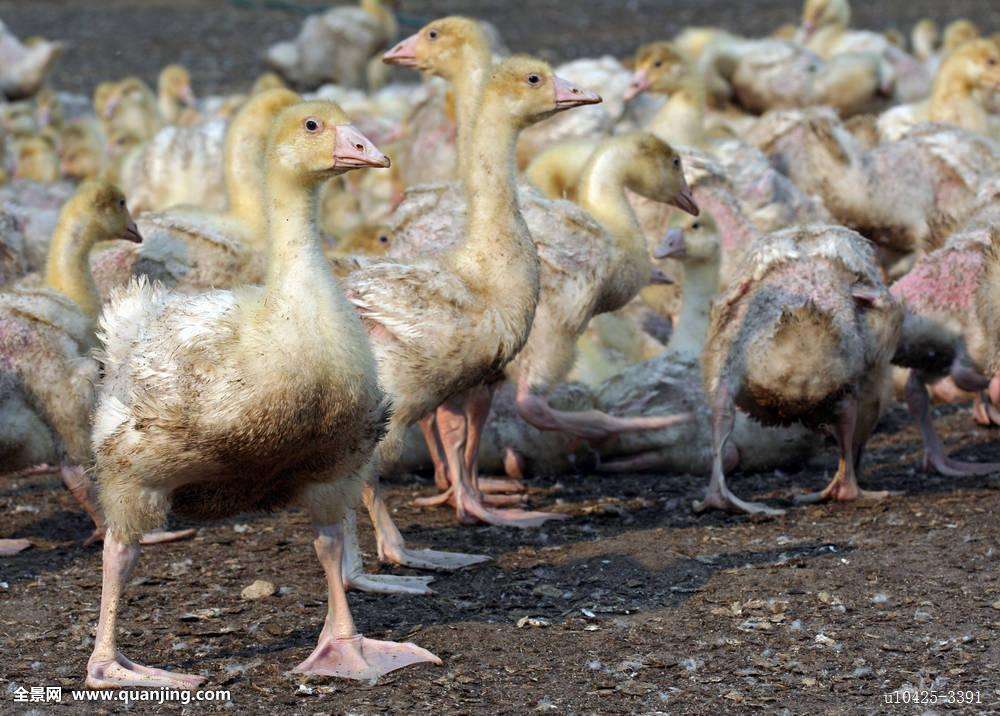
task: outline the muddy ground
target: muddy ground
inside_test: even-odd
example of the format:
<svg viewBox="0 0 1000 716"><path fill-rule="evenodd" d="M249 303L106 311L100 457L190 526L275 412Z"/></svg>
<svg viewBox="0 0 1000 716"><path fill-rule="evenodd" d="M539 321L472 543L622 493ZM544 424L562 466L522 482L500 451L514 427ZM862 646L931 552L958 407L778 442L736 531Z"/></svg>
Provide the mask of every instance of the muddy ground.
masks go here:
<svg viewBox="0 0 1000 716"><path fill-rule="evenodd" d="M902 408L888 415L866 461L865 481L869 487L906 492L881 504L793 507L789 499L798 491L822 488L835 466L830 449L796 475L763 474L735 478L737 493L790 508L787 516L766 522L718 514L695 516L688 506L704 486L701 476L641 476L614 478L567 475L556 484L533 482L532 503L566 512L572 518L536 531L455 527L447 511L421 511L408 505L412 497L432 491L428 476L394 479L389 501L410 543L493 555L493 563L437 578L433 597L394 597L351 593L358 626L371 637L415 641L442 657L444 666L421 665L393 673L374 686L288 673L313 647L325 610L325 588L306 520L298 512L243 518L202 528L193 541L145 549L122 616L121 649L132 658L209 676L207 687L231 689L231 706L192 704L189 714L233 708L239 713L639 713L716 714L760 711L797 714L920 713L929 707L885 706L882 695L908 687L979 692L980 705L935 712L1000 713L1000 584L998 580L1000 476L949 480L916 471L921 445ZM37 546L0 564L0 713L13 709L10 692L18 686L81 687L99 600L100 549L80 547L90 528L54 475L0 485L1 536L28 536ZM996 433L972 426L967 412L947 407L939 420L948 446L967 459L1000 460ZM279 593L255 602L240 598L242 589L258 578L274 582ZM61 713L94 709L77 704L42 712ZM517 625L526 616L548 626ZM374 544L366 533L363 546L370 556Z"/></svg>
<svg viewBox="0 0 1000 716"><path fill-rule="evenodd" d="M99 81L136 73L152 83L163 64L183 61L191 70L198 93L244 90L264 68L260 57L269 44L293 37L306 13L335 4L324 0L0 0L0 18L21 36L40 35L67 41L67 51L55 73L54 82L58 88L89 93ZM401 31L408 34L432 18L461 12L495 22L512 51L536 52L552 62L599 54L630 55L641 42L664 39L692 24L713 24L745 35L765 35L783 23L797 22L802 0L482 0L399 0ZM883 29L894 27L906 32L921 18L930 17L942 24L961 16L971 17L987 31L1000 30L1000 4L993 0L857 0L852 3L855 23L860 27Z"/></svg>

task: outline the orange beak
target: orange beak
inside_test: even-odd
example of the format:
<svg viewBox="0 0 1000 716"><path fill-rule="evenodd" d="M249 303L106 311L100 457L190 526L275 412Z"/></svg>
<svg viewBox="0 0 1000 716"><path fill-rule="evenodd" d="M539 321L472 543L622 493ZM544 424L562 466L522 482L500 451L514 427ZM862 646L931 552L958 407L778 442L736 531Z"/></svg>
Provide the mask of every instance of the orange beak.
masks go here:
<svg viewBox="0 0 1000 716"><path fill-rule="evenodd" d="M353 126L347 125L341 125L336 128L337 135L334 150L334 168L346 170L369 167L386 168L390 166L390 159L378 149L372 142Z"/></svg>
<svg viewBox="0 0 1000 716"><path fill-rule="evenodd" d="M601 103L603 99L596 93L582 89L565 79L558 76L554 76L554 82L555 102L557 109L567 109L579 106Z"/></svg>
<svg viewBox="0 0 1000 716"><path fill-rule="evenodd" d="M402 41L383 55L382 59L383 63L417 68L417 61L416 50L419 38L419 34L413 34Z"/></svg>
<svg viewBox="0 0 1000 716"><path fill-rule="evenodd" d="M650 88L651 84L647 71L644 69L635 72L623 97L626 102L632 99Z"/></svg>

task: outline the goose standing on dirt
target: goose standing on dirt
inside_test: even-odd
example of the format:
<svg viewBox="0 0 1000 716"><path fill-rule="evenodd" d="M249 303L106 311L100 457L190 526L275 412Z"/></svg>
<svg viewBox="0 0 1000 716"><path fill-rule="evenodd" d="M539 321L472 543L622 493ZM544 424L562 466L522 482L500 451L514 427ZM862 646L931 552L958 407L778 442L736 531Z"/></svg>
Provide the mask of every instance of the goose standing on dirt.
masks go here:
<svg viewBox="0 0 1000 716"><path fill-rule="evenodd" d="M343 516L357 500L377 442L383 434L389 407L380 386L364 329L328 268L315 222L312 197L320 182L335 174L362 167L387 167L390 161L347 122L347 116L332 102L294 104L275 119L267 154L268 213L271 250L266 284L187 297L138 281L116 296L101 319L107 375L100 392L93 437L101 495L109 526L105 542L101 607L94 649L87 666L87 685L92 688L139 686L191 689L205 679L142 666L125 657L116 647L117 616L123 592L139 555L138 534L161 523L169 510L210 518L298 503L306 508L318 532L314 545L327 579L329 606L317 647L296 671L366 680L416 662L440 662L434 655L414 645L370 640L357 633L347 604L342 576Z"/></svg>

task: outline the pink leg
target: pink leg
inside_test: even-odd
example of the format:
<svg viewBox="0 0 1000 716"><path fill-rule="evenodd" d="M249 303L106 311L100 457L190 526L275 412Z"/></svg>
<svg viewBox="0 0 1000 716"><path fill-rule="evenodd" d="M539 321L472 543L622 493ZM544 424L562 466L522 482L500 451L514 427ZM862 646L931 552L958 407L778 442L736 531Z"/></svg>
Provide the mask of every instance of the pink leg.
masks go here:
<svg viewBox="0 0 1000 716"><path fill-rule="evenodd" d="M483 493L515 493L524 491L524 485L520 480L481 478L478 472L478 462L480 446L483 431L488 420L496 386L478 386L467 393L464 407L467 429L467 438L465 454L465 468L474 485ZM512 504L511 497L492 499L488 496L484 496L486 502L492 504Z"/></svg>
<svg viewBox="0 0 1000 716"><path fill-rule="evenodd" d="M567 515L555 513L534 512L517 509L492 509L484 505L483 497L466 470L466 442L468 434L468 424L464 412L453 404L447 404L438 409L438 423L450 475L452 479L454 504L459 522L463 524L475 524L479 522L496 525L526 528L536 527L551 519L568 519Z"/></svg>
<svg viewBox="0 0 1000 716"><path fill-rule="evenodd" d="M105 537L103 555L103 574L100 613L94 649L88 662L86 684L90 688L96 689L130 687L170 688L188 690L196 688L205 680L202 676L175 673L139 665L124 657L116 648L116 626L120 600L139 555L139 545L128 545L118 541L113 532Z"/></svg>
<svg viewBox="0 0 1000 716"><path fill-rule="evenodd" d="M856 473L863 446L854 446L854 436L858 413L857 399L850 395L842 401L841 415L833 431L840 450L838 471L826 488L818 492L796 496L795 502L800 504L815 503L831 500L841 501L864 500L881 500L889 496L889 491L873 491L863 490L858 486ZM926 400L926 392L921 382L921 387Z"/></svg>
<svg viewBox="0 0 1000 716"><path fill-rule="evenodd" d="M31 547L32 543L26 539L0 539L0 557L11 556L15 555Z"/></svg>
<svg viewBox="0 0 1000 716"><path fill-rule="evenodd" d="M713 462L710 483L704 499L693 503L693 510L699 513L711 508L729 511L776 516L784 514L784 510L769 507L761 503L745 502L733 494L727 486L725 476L724 453L735 423L735 407L728 388L720 387L713 401L712 428L713 436Z"/></svg>
<svg viewBox="0 0 1000 716"><path fill-rule="evenodd" d="M60 471L63 482L65 486L96 525L91 535L84 542L85 546L104 539L105 533L105 524L103 516L99 508L95 485L86 475L84 469L79 466L62 466ZM146 545L162 543L186 539L194 535L197 530L191 529L176 531L155 530L142 536L140 543Z"/></svg>
<svg viewBox="0 0 1000 716"><path fill-rule="evenodd" d="M400 643L368 639L357 633L348 604L341 570L344 551L344 534L342 525L319 528L314 547L325 572L328 589L328 609L323 628L316 647L310 656L295 668L294 672L332 676L351 679L375 681L381 676L397 669L420 662L443 663L434 654L411 643Z"/></svg>
<svg viewBox="0 0 1000 716"><path fill-rule="evenodd" d="M343 520L344 539L345 543L343 551L342 577L347 588L370 593L389 594L429 594L433 593L428 584L433 581L433 577L406 576L371 574L365 572L357 536L357 519L355 510L350 510Z"/></svg>
<svg viewBox="0 0 1000 716"><path fill-rule="evenodd" d="M446 467L442 456L437 434L435 413L433 412L422 419L418 424L422 433L434 467L434 480L438 489L443 491L449 489L449 483L446 471Z"/></svg>
<svg viewBox="0 0 1000 716"><path fill-rule="evenodd" d="M0 475L0 481L6 481L55 472L57 468L47 464L43 463L34 466Z"/></svg>
<svg viewBox="0 0 1000 716"><path fill-rule="evenodd" d="M588 441L597 442L605 440L619 433L664 429L690 420L694 417L689 413L672 416L644 416L624 417L614 416L597 410L575 411L562 411L552 408L545 397L532 392L529 386L522 384L518 386L517 405L521 417L539 430L564 432Z"/></svg>
<svg viewBox="0 0 1000 716"><path fill-rule="evenodd" d="M452 571L489 560L488 556L445 552L426 549L412 549L407 547L387 508L376 479L374 484L366 485L363 492L363 498L375 528L379 557L381 561L422 569Z"/></svg>
<svg viewBox="0 0 1000 716"><path fill-rule="evenodd" d="M940 438L934 428L930 415L927 391L922 378L917 371L911 370L906 386L906 396L910 413L917 421L924 441L924 470L934 470L943 475L954 477L969 475L982 475L1000 471L1000 464L986 463L971 463L954 460L946 456Z"/></svg>
<svg viewBox="0 0 1000 716"><path fill-rule="evenodd" d="M972 411L974 419L977 424L987 427L1000 425L1000 411L994 405L990 399L986 390L975 393Z"/></svg>

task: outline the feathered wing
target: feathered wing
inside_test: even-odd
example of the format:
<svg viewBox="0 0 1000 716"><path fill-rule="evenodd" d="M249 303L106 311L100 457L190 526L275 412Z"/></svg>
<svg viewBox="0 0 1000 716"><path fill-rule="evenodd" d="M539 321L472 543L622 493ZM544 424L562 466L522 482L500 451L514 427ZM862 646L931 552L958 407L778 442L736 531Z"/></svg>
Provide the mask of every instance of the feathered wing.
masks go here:
<svg viewBox="0 0 1000 716"><path fill-rule="evenodd" d="M233 316L238 304L238 295L230 291L212 291L189 297L174 293L141 277L113 294L101 318L98 335L104 347L100 357L104 362L105 376L95 416L94 447L124 423L130 421L169 423L182 420L191 412L192 401L219 404L209 392L221 389L212 375L228 370L225 347L236 339L238 328Z"/></svg>

